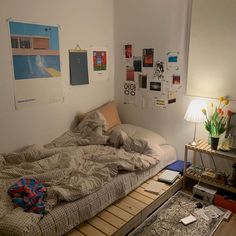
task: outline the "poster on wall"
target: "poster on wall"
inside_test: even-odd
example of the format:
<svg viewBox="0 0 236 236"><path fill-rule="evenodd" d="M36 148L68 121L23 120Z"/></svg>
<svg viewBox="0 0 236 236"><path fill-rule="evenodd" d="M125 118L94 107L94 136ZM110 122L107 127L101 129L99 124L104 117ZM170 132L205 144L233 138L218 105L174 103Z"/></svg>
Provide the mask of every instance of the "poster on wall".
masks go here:
<svg viewBox="0 0 236 236"><path fill-rule="evenodd" d="M58 26L36 24L13 21L9 21L9 27L12 56L12 61L14 73L15 101L16 108L20 108L26 106L30 106L45 103L63 101L62 88L60 60L59 43L59 31Z"/></svg>
<svg viewBox="0 0 236 236"><path fill-rule="evenodd" d="M143 67L153 67L154 53L154 49L152 48L148 48L150 49L143 49Z"/></svg>
<svg viewBox="0 0 236 236"><path fill-rule="evenodd" d="M85 50L69 50L69 56L70 74L70 84L73 85L82 85L89 84L88 68L87 55L87 51Z"/></svg>
<svg viewBox="0 0 236 236"><path fill-rule="evenodd" d="M106 47L91 47L91 51L92 57L91 55L92 61L92 73L91 71L92 78L94 82L108 80L108 48Z"/></svg>

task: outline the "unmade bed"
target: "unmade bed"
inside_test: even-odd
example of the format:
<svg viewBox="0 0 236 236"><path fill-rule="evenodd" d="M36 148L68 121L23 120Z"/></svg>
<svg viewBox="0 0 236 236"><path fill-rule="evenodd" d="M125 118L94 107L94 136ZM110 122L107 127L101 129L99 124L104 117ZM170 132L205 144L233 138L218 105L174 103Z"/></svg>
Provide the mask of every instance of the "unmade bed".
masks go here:
<svg viewBox="0 0 236 236"><path fill-rule="evenodd" d="M144 129L128 125L120 125L113 129L112 135L109 135L110 143L116 151L119 145L121 148L121 157L119 156L112 161L112 169L114 164L117 169L117 173L108 178L106 177L104 182L99 180L94 192L86 189L85 194L80 196L78 192L66 187L65 189L55 188L57 193L64 198L58 203L43 217L38 214L25 212L17 208L10 212L0 219L0 235L62 235L67 232L80 223L92 217L115 201L125 196L131 191L136 188L146 180L153 176L166 166L176 160L176 156L175 149L163 141L163 138L156 135L143 132ZM69 131L45 147L50 150L65 148L73 149L75 145L84 145L86 150L86 145L91 144L95 149L93 150L98 150L95 143L99 140L99 144L104 137L97 128L104 125L96 116L96 124L99 123L88 137L88 129L84 130L84 125L78 139L78 133L73 134ZM130 138L131 133L135 131L137 136L144 136L144 139ZM28 158L26 154L18 156L15 152L11 157L23 158L24 161ZM85 125L91 128L91 122L84 122ZM151 144L147 143L147 134L151 139ZM110 170L111 163L110 161L109 166L105 166L105 170ZM89 155L91 159L98 158L98 156ZM130 157L135 159L131 161L126 162ZM1 205L0 212L4 210L4 206ZM137 159L133 155L138 151ZM23 165L32 165L32 159L31 162ZM153 149L157 149L157 153L153 153ZM72 193L67 197L67 191ZM136 132L141 129L141 133ZM106 147L106 149L110 150L110 147ZM2 173L6 176L6 171ZM153 159L149 158L154 155ZM3 154L2 160L5 158ZM86 133L87 136L82 136Z"/></svg>

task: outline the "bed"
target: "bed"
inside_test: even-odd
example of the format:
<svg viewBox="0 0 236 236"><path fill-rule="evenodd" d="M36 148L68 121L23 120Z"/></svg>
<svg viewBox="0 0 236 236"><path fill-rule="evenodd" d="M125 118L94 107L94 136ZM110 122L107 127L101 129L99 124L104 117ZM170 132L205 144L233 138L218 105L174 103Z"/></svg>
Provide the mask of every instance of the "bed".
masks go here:
<svg viewBox="0 0 236 236"><path fill-rule="evenodd" d="M2 168L1 177L8 178L6 182L0 182L1 189L5 189L9 179L9 172L12 179L12 172L14 172L14 181L19 178L19 174L16 175L15 165L18 167L17 171L21 173L21 168L30 167L26 171L33 171L35 167L35 163L39 163L47 157L55 156L63 160L63 165L69 165L62 171L68 170L70 164L65 163L65 157L74 161L78 159L68 157L67 152L69 150L70 155L78 154L77 149L74 153L75 146L83 146L82 150L86 153L88 148L92 150L93 154L88 156L93 160L101 157L101 162L102 168L95 172L103 175L106 178L96 182L97 176L91 179L87 188L83 189L83 195L78 191L70 187L70 182L64 182L64 189L58 187L50 191L55 186L48 185L48 189L50 189L47 203L52 206L47 214L43 217L38 214L25 212L20 208L13 208L13 206L6 208L8 211L3 214L5 205L0 203L0 213L3 217L0 220L0 235L62 235L67 232L80 223L92 217L115 201L125 196L131 191L136 188L146 180L155 175L167 165L176 160L176 154L175 150L172 146L167 144L166 140L158 134L136 126L115 122L116 125L108 124L106 117L107 115L98 111L90 113L80 124L80 131L74 133L69 131L53 141L42 149L34 146L21 153L1 154L0 161ZM103 166L103 156L105 147L105 154L109 153L105 159L109 159L109 165ZM61 199L55 204L54 197L50 198L56 192ZM78 189L84 188L85 182L78 180ZM39 180L42 176L42 173L36 175L34 172L28 175L36 176ZM53 179L57 174L61 178L62 172L58 172L54 171ZM86 165L82 163L86 169L87 163L91 164L91 159L87 160L86 154ZM47 179L43 173L43 182L47 184ZM37 157L40 152L40 160L31 160ZM4 204L9 204L10 198L9 196ZM95 183L95 188L90 188L91 183ZM113 155L116 150L120 156ZM7 196L2 194L0 200ZM110 172L117 172L110 175ZM47 163L51 165L47 158ZM99 149L102 145L102 151ZM7 165L3 163L8 161ZM52 165L55 166L54 160ZM106 132L104 136L104 129ZM136 158L136 151L138 154Z"/></svg>

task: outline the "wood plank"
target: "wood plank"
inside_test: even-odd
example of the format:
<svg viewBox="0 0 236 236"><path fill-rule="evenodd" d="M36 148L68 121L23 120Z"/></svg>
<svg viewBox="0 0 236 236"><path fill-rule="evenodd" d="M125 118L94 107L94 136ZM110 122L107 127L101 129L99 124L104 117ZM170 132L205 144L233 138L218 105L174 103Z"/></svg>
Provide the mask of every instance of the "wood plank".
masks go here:
<svg viewBox="0 0 236 236"><path fill-rule="evenodd" d="M128 195L135 199L148 205L152 203L153 201L153 199L143 195L137 192L134 191L132 192Z"/></svg>
<svg viewBox="0 0 236 236"><path fill-rule="evenodd" d="M119 229L120 228L126 223L125 221L119 218L113 214L105 210L103 211L102 212L98 214L98 218L99 217L110 224Z"/></svg>
<svg viewBox="0 0 236 236"><path fill-rule="evenodd" d="M88 223L101 231L105 234L107 235L111 235L118 230L117 229L117 228L108 223L102 219L96 216L91 219L87 221Z"/></svg>
<svg viewBox="0 0 236 236"><path fill-rule="evenodd" d="M126 196L126 197L122 199L124 201L136 207L141 210L145 208L148 204L144 203L143 203L129 196Z"/></svg>
<svg viewBox="0 0 236 236"><path fill-rule="evenodd" d="M106 210L107 211L113 214L126 222L128 222L131 218L132 220L133 215L114 205L111 205L107 207Z"/></svg>
<svg viewBox="0 0 236 236"><path fill-rule="evenodd" d="M85 235L88 236L94 235L99 236L105 236L107 235L103 233L91 225L85 222L82 223L78 226L74 227L78 230Z"/></svg>
<svg viewBox="0 0 236 236"><path fill-rule="evenodd" d="M75 229L72 229L72 230L65 234L65 236L86 236L84 234Z"/></svg>
<svg viewBox="0 0 236 236"><path fill-rule="evenodd" d="M152 192L145 191L145 189L141 187L138 187L135 191L141 194L150 198L154 200L158 198L158 194L150 193Z"/></svg>
<svg viewBox="0 0 236 236"><path fill-rule="evenodd" d="M138 214L142 209L136 207L135 204L130 204L129 202L125 201L119 201L113 204L116 205L118 207L131 214L134 216Z"/></svg>

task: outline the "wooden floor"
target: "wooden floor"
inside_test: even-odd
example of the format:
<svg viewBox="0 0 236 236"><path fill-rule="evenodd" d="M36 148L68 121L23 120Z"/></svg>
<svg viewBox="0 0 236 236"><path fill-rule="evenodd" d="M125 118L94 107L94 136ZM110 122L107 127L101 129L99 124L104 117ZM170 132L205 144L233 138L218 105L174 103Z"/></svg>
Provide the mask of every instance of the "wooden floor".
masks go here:
<svg viewBox="0 0 236 236"><path fill-rule="evenodd" d="M236 234L236 228L235 230L236 222L236 214L233 214L229 222L227 222L223 221L218 228L214 234L214 236L235 236Z"/></svg>
<svg viewBox="0 0 236 236"><path fill-rule="evenodd" d="M125 235L136 227L140 224L154 211L163 203L173 195L177 191L182 187L182 178L177 180L172 185L164 184L162 190L159 194L155 194L145 191L145 188L149 183L158 179L158 174L152 178L148 180L143 184L125 197L117 201L108 207L100 213L91 219L77 226L72 230L65 235L68 236L107 236L105 235L121 236Z"/></svg>

